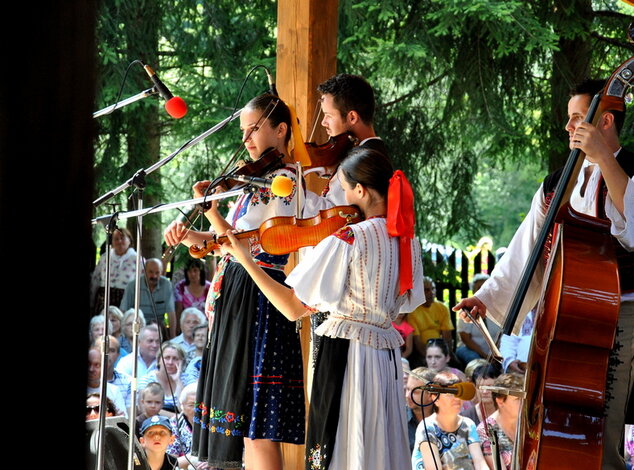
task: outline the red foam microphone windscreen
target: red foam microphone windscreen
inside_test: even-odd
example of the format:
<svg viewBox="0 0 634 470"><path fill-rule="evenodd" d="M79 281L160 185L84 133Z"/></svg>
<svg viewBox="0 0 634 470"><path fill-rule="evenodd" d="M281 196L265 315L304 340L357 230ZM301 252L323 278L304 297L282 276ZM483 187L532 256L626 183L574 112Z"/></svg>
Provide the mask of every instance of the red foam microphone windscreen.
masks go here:
<svg viewBox="0 0 634 470"><path fill-rule="evenodd" d="M174 118L179 119L183 117L187 112L187 106L184 100L179 97L175 96L165 102L165 108L168 114Z"/></svg>

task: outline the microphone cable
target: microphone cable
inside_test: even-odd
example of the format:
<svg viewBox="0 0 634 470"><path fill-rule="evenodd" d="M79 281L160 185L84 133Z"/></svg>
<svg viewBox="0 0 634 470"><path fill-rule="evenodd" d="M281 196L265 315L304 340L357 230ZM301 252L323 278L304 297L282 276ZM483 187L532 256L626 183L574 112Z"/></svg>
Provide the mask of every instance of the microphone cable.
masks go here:
<svg viewBox="0 0 634 470"><path fill-rule="evenodd" d="M436 384L436 382L428 382L426 385L417 387L413 389L410 393L410 397L411 401L422 408L428 406L432 406L439 398L439 394L437 394L436 398L431 402L427 404L422 403L424 394L426 390L427 385L432 384ZM440 467L438 466L430 439L427 426L425 421L424 412L422 422L430 452L431 455L434 462L435 469L440 470ZM418 403L414 398L413 393L419 389L421 390L421 403ZM422 460L422 454L421 457Z"/></svg>

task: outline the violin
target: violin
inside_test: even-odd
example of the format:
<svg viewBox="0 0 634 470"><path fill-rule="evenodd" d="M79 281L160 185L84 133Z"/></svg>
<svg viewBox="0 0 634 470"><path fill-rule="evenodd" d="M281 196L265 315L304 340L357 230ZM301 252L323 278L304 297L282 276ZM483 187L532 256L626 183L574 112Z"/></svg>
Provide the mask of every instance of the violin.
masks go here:
<svg viewBox="0 0 634 470"><path fill-rule="evenodd" d="M358 144L358 140L348 132L335 136L331 136L328 141L322 144L317 144L313 142L308 142L304 144L308 152L311 163L310 167L332 167L338 165L352 148Z"/></svg>
<svg viewBox="0 0 634 470"><path fill-rule="evenodd" d="M226 189L230 189L239 184L244 184L239 181L231 179L231 176L239 175L241 176L262 177L267 173L276 169L280 168L284 165L283 161L284 155L276 149L272 147L266 149L258 159L247 163L243 163L237 166L232 171L220 177L223 179L222 184Z"/></svg>
<svg viewBox="0 0 634 470"><path fill-rule="evenodd" d="M288 254L304 247L317 245L320 241L346 225L362 221L359 209L354 206L335 206L328 209L320 211L318 215L311 218L301 219L291 216L284 216L274 217L263 222L258 229L239 232L234 235L239 239L250 238L259 239L264 251L273 255L281 255ZM204 242L203 246L193 245L189 248L190 255L195 258L201 258L219 249L220 245L227 240L227 235L214 235L212 239Z"/></svg>

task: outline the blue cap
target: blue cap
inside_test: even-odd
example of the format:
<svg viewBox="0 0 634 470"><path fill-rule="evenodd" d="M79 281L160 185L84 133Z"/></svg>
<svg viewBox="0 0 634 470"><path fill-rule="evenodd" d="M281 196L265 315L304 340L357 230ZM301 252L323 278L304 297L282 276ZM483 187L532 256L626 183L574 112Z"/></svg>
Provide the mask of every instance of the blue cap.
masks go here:
<svg viewBox="0 0 634 470"><path fill-rule="evenodd" d="M143 435L149 427L157 426L161 426L167 429L172 434L172 428L169 420L166 416L156 415L146 419L142 424L140 431Z"/></svg>

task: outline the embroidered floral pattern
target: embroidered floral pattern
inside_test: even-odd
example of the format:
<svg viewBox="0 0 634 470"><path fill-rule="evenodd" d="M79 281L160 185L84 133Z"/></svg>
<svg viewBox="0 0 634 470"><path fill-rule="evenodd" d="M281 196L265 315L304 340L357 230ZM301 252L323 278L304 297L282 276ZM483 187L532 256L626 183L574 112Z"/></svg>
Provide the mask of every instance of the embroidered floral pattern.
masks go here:
<svg viewBox="0 0 634 470"><path fill-rule="evenodd" d="M275 197L279 197L285 205L290 205L293 200L296 191L295 188L296 178L290 175L281 173L277 174L274 173L269 176L269 179L272 179L276 176L284 176L292 180L293 184L293 188L290 195L286 196L287 197L275 196L272 192L270 188L261 187L253 193L250 199L249 204L253 206L260 204L268 205Z"/></svg>
<svg viewBox="0 0 634 470"><path fill-rule="evenodd" d="M326 455L325 451L326 447L324 444L323 453L320 444L316 444L309 452L308 460L310 464L310 470L320 470L325 469L325 463Z"/></svg>
<svg viewBox="0 0 634 470"><path fill-rule="evenodd" d="M344 226L336 231L333 235L337 238L351 245L354 243L354 233L351 227L347 226Z"/></svg>
<svg viewBox="0 0 634 470"><path fill-rule="evenodd" d="M215 310L215 302L220 296L222 283L229 258L229 256L224 256L219 262L210 287L205 304L205 313L208 319L209 326L213 325L213 321Z"/></svg>

